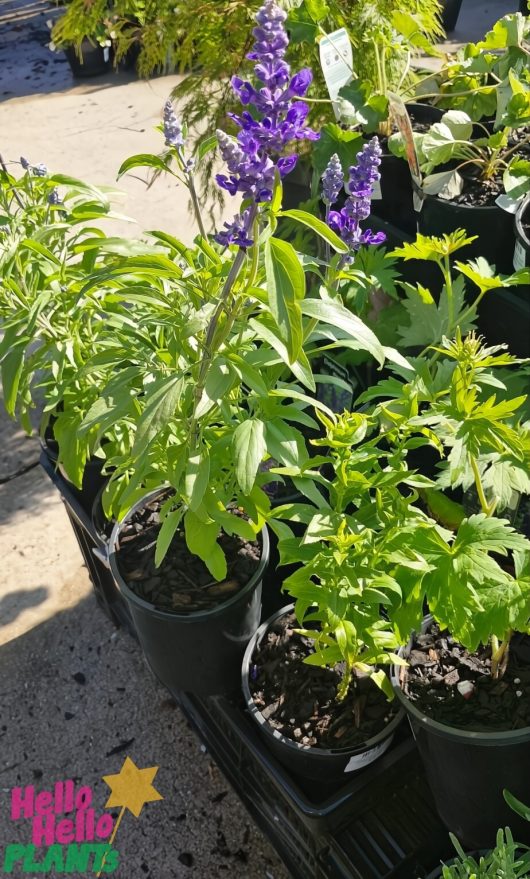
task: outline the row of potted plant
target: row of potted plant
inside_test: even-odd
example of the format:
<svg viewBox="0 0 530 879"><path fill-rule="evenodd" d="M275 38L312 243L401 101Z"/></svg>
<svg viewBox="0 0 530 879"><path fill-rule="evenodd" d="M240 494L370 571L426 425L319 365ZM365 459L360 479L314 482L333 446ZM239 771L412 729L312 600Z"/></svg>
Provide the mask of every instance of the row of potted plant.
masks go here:
<svg viewBox="0 0 530 879"><path fill-rule="evenodd" d="M170 689L212 693L235 691L241 674L249 710L280 760L311 778L340 778L376 759L387 747L405 711L409 716L441 816L461 840L478 849L490 843L497 828L507 823L502 792L505 787L524 800L529 758L528 598L530 587L528 516L530 433L526 396L517 390L529 372L525 363L474 334L481 301L503 287L529 284L525 269L501 275L483 258L453 263L453 254L474 243L461 231L445 231L441 237L419 235L387 256L381 248L385 236L364 227L380 176L381 148L376 136L359 146L354 164L338 149L320 170L322 212L282 208L282 182L296 167L293 143L317 143L319 134L307 125L310 70L292 73L286 61L285 13L271 0L259 8L250 59L255 62L255 79L232 81L244 109L235 119L237 139L218 131L215 140L228 170L216 176L220 188L243 199L238 215L213 237L206 234L185 130L168 103L162 127L167 148L163 156L132 156L120 173L142 165L177 176L190 193L200 233L191 247L160 231L144 244L108 237L91 223L111 214L104 192L22 160L23 176L2 172L0 363L6 408L30 429L31 413L41 396L45 401L41 432L52 431L57 461L68 480L81 489L89 461L104 473L103 508L110 525L109 562L116 582L131 611L142 648L153 671ZM322 372L322 356L330 350L358 362L359 352L385 373L346 411L334 412L317 389L337 380ZM443 285L439 298L417 283L395 289L397 261L428 260L438 268ZM274 589L274 580L294 603L260 628L260 589ZM385 287L394 293L398 328L390 345L375 292ZM304 231L302 250L281 235L287 221ZM270 541L283 566L265 578ZM210 139L196 155L199 163L215 143Z"/></svg>

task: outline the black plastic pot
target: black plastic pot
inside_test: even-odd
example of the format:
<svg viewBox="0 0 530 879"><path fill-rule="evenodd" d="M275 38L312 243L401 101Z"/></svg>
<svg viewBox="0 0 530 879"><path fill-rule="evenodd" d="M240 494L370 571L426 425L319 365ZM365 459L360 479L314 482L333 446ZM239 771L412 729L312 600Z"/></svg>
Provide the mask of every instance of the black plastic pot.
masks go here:
<svg viewBox="0 0 530 879"><path fill-rule="evenodd" d="M100 458L92 458L87 461L83 474L82 485L79 490L67 477L62 466L57 464L59 448L57 443L53 438L52 432L48 428L41 442L41 448L55 469L59 471L74 496L81 504L84 511L90 516L94 502L98 493L106 483L107 477L102 474L104 460Z"/></svg>
<svg viewBox="0 0 530 879"><path fill-rule="evenodd" d="M421 234L440 236L460 228L464 229L468 236L478 236L477 240L465 247L465 259L467 260L482 256L495 265L498 272L511 274L515 241L513 225L513 216L496 205L478 207L458 204L430 195L426 195L418 219L418 229Z"/></svg>
<svg viewBox="0 0 530 879"><path fill-rule="evenodd" d="M116 583L129 608L144 655L154 674L169 690L180 690L201 695L227 694L236 691L239 685L241 661L246 645L259 624L260 616L262 578L268 563L269 549L268 533L265 527L260 534L262 553L259 566L251 580L234 596L212 609L181 614L164 611L136 595L121 576L116 546L123 524L148 501L154 499L164 488L150 493L134 506L120 523L115 524L109 543L109 564Z"/></svg>
<svg viewBox="0 0 530 879"><path fill-rule="evenodd" d="M257 707L251 695L249 684L249 670L254 651L259 645L270 627L280 618L293 610L295 605L291 604L279 610L257 629L248 645L243 659L242 672L242 681L243 693L248 712L256 723L261 734L266 740L271 751L278 761L299 776L317 781L344 780L352 773L365 768L385 753L392 741L394 733L404 717L404 712L400 709L384 730L366 742L362 747L330 750L304 746L284 736L271 726Z"/></svg>
<svg viewBox="0 0 530 879"><path fill-rule="evenodd" d="M530 825L518 817L507 805L502 793L505 788L523 801L528 800L530 785L530 727L512 731L487 733L462 730L442 724L424 715L404 694L399 683L399 670L393 669L393 683L397 696L407 713L439 814L444 823L468 849L488 849L494 846L498 827L510 826L515 839L524 843L530 841ZM432 620L428 616L423 625L424 631Z"/></svg>
<svg viewBox="0 0 530 879"><path fill-rule="evenodd" d="M528 5L528 0L519 0L519 10L522 14L526 16L529 12Z"/></svg>
<svg viewBox="0 0 530 879"><path fill-rule="evenodd" d="M456 27L458 18L463 0L442 0L442 24L446 32L452 32Z"/></svg>
<svg viewBox="0 0 530 879"><path fill-rule="evenodd" d="M86 37L81 44L81 51L79 55L74 46L70 46L64 50L67 59L69 63L74 77L79 78L86 78L105 74L111 70L113 65L113 51L112 47L103 48L97 42L95 45Z"/></svg>
<svg viewBox="0 0 530 879"><path fill-rule="evenodd" d="M379 170L381 175L380 185L382 198L372 200L372 215L391 223L406 234L416 235L417 217L413 203L413 194L410 171L407 162L384 149ZM418 103L411 103L406 105L414 120L431 124L440 120L443 111L428 104Z"/></svg>

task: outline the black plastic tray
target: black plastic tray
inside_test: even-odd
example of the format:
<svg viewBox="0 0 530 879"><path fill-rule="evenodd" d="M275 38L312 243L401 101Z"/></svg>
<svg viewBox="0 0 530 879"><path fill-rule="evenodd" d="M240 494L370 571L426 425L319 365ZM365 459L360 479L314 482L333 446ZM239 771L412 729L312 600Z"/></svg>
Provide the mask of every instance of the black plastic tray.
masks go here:
<svg viewBox="0 0 530 879"><path fill-rule="evenodd" d="M294 879L423 879L436 864L451 854L448 834L437 815L413 739L407 724L402 724L386 754L367 768L346 778L343 785L323 785L294 777L271 756L240 700L215 697L200 699L189 694L174 691L173 696L258 825L268 837ZM114 623L125 627L134 634L128 611L105 564L105 558L90 515L43 452L41 464L60 492L90 574L99 604Z"/></svg>

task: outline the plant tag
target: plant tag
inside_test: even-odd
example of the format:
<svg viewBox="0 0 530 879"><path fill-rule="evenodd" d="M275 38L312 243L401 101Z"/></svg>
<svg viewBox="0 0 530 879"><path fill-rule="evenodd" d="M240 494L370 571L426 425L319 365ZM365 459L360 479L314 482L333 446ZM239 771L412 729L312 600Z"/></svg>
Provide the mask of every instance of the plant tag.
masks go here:
<svg viewBox="0 0 530 879"><path fill-rule="evenodd" d="M353 77L353 55L351 43L346 28L342 28L322 38L319 43L320 61L329 95L332 101L336 118L340 119L340 105L337 100L340 89L351 81Z"/></svg>
<svg viewBox="0 0 530 879"><path fill-rule="evenodd" d="M360 770L374 761L387 750L391 743L394 736L391 736L379 745L360 754L352 756L345 768L344 772L346 773Z"/></svg>
<svg viewBox="0 0 530 879"><path fill-rule="evenodd" d="M105 48L104 46L103 53L104 61L105 63L109 61L110 53L109 47L107 45Z"/></svg>
<svg viewBox="0 0 530 879"><path fill-rule="evenodd" d="M519 241L516 241L513 258L513 266L516 271L522 269L526 267L526 252L524 248Z"/></svg>
<svg viewBox="0 0 530 879"><path fill-rule="evenodd" d="M389 109L392 120L398 128L405 142L406 159L409 166L413 187L413 205L415 212L419 213L422 209L424 198L422 192L422 177L415 145L411 123L406 107L402 99L397 95L389 92Z"/></svg>
<svg viewBox="0 0 530 879"><path fill-rule="evenodd" d="M512 197L508 194L502 193L504 194L499 195L495 201L498 206L505 211L513 215L516 213L518 205L518 201Z"/></svg>

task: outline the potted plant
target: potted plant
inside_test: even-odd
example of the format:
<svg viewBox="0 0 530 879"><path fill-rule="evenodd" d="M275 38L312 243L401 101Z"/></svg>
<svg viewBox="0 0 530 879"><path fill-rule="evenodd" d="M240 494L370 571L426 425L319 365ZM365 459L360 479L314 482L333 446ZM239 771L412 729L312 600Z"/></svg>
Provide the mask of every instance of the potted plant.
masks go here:
<svg viewBox="0 0 530 879"><path fill-rule="evenodd" d="M259 620L259 585L267 550L267 537L256 548L255 542L270 513L270 501L263 486L274 477L258 469L270 456L287 468L308 460L305 442L296 425L312 423L304 409L313 405L314 378L306 350L317 350L321 337L331 349L347 344L370 351L381 362L393 353L385 350L365 324L323 291L318 299L307 297L303 265L292 245L273 237L277 216L281 216L281 180L296 164L296 156L278 156L289 141L317 136L304 124L309 109L301 100L312 78L308 70L291 75L284 56L288 41L284 28L285 13L270 0L258 12L254 54L261 91L241 79L234 83L237 93L259 110L253 118L246 111L236 120L241 127L237 142L221 132L216 135L230 173L217 176L222 188L245 197L239 214L216 235L219 250L201 235L191 249L164 233L155 233L173 258L125 259L108 272L94 273L85 289L98 288L113 315L107 339L99 343L109 351L106 369L122 361L124 350L131 368L112 378L86 417L84 427L101 431L108 424L130 436L129 447L115 455L106 448L107 466L112 472L104 500L107 512L120 520L111 539L110 564L132 612L141 643L153 669L170 688L219 692L237 685L242 650ZM122 171L141 164L175 172L191 187L193 167L184 151L184 132L168 103L163 125L170 158L136 156L124 164ZM352 247L315 216L295 211L295 219L323 238L336 255L331 262L335 268ZM318 499L311 479L295 478L295 488ZM267 94L281 84L271 127ZM162 295L145 289L150 277L166 280ZM359 222L350 220L348 236L362 238ZM243 604L243 625L239 625L233 604ZM132 331L129 305L137 307ZM247 555L243 573L233 568ZM144 496L158 489L157 498ZM223 545L231 555L227 563Z"/></svg>
<svg viewBox="0 0 530 879"><path fill-rule="evenodd" d="M482 854L477 853L473 854L465 852L454 834L449 834L458 857L429 873L428 879L467 879L472 876L478 879L495 879L500 876L506 879L522 879L530 874L530 861L527 848L515 843L510 828L498 829L494 848Z"/></svg>
<svg viewBox="0 0 530 879"><path fill-rule="evenodd" d="M528 426L517 417L526 397L506 397L496 371L518 362L501 348L487 348L473 334L463 339L457 330L456 339L435 347L431 360L418 367L421 379L393 387L393 399L379 404L375 411L386 415L391 424L421 432L448 457L432 494L424 498L425 507L441 525L416 533L415 550L432 568L420 577L399 581L408 595L390 614L404 639L413 628L416 632L405 654L410 665L394 677L397 695L408 713L439 812L446 825L471 848L486 847L499 825L506 823L501 790L506 784L518 795L524 794L530 732L520 682L527 672L523 638L528 626L529 538L513 528L506 516L520 495L530 490L527 472L530 437ZM431 613L421 629L418 622L425 601ZM454 492L472 492L467 509ZM488 390L492 385L500 389L500 400Z"/></svg>
<svg viewBox="0 0 530 879"><path fill-rule="evenodd" d="M70 65L74 76L80 78L100 75L112 69L113 62L112 29L111 13L107 0L72 0L63 15L53 24L49 46L52 51L63 50Z"/></svg>
<svg viewBox="0 0 530 879"><path fill-rule="evenodd" d="M487 254L500 271L509 272L513 266L514 237L512 212L530 186L525 150L527 138L518 131L530 118L530 98L525 86L514 74L510 74L511 97L504 96L504 109L498 115L494 134L483 129L482 136L477 136L477 127L464 111L447 111L439 122L433 124L427 133L415 136L415 144L421 170L425 176L421 185L422 206L418 216L419 230L425 234L441 235L461 227L478 238L470 253L475 256ZM400 134L391 137L390 148L398 155L405 155L405 142Z"/></svg>
<svg viewBox="0 0 530 879"><path fill-rule="evenodd" d="M393 627L391 608L401 602L401 571L406 570L407 558L417 558L416 571L422 571L422 562L414 548L418 530L430 527L426 516L411 504L419 486L426 487L432 482L407 469L408 438L405 433L390 444L390 433L378 431L379 421L364 413L345 413L332 419L319 411L318 416L326 428L326 436L312 443L329 451L296 471L310 476L325 490L320 509L302 504L288 504L276 508L271 525L278 530L281 563L297 562L300 567L283 582L283 589L296 602L263 625L248 646L243 665L243 690L249 711L278 759L296 772L313 779L339 778L369 764L386 750L400 718L384 666L394 661L400 642ZM306 523L302 536L293 535L291 521Z"/></svg>
<svg viewBox="0 0 530 879"><path fill-rule="evenodd" d="M82 440L76 430L75 410L91 404L98 392L93 375L84 371L86 361L92 354L102 318L96 293L88 299L81 295L83 285L91 270L110 265L118 254L145 250L141 245L110 237L86 222L114 216L107 194L96 187L65 175L49 173L43 164L34 165L22 156L20 163L24 173L17 178L4 166L0 174L0 199L5 219L0 230L0 263L4 280L0 297L0 317L3 335L0 345L0 357L4 402L8 415L17 419L28 433L33 432L33 412L39 412L39 428L47 454L64 472L74 491L79 490L88 509L98 488L102 459L98 458L85 470L91 451L90 435Z"/></svg>

